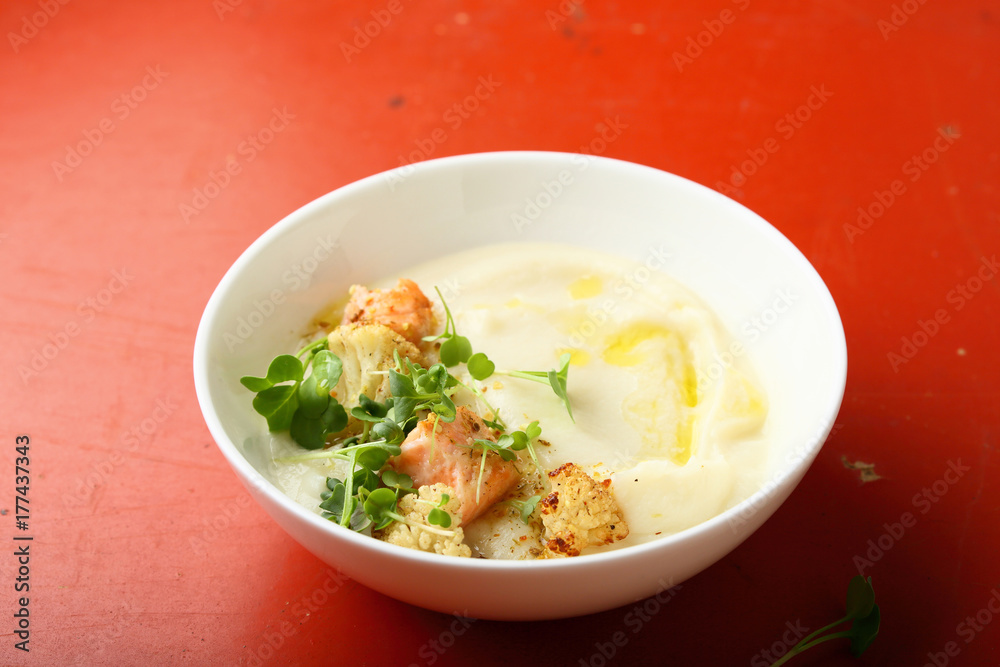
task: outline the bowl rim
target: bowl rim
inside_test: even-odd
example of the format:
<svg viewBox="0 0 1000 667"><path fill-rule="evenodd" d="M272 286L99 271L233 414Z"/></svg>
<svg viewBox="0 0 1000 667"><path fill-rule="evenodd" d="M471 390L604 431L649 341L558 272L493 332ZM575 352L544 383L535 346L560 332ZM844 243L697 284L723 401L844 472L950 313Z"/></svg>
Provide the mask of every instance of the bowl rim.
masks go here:
<svg viewBox="0 0 1000 667"><path fill-rule="evenodd" d="M373 549L385 555L410 559L426 565L495 570L522 570L526 568L587 568L643 556L695 538L707 538L747 507L765 506L768 497L785 488L791 493L818 454L827 438L842 404L847 374L847 349L842 320L829 289L817 271L800 250L772 224L742 204L705 185L657 168L614 158L568 152L521 150L469 153L432 159L379 172L336 188L297 208L262 233L229 267L210 297L199 321L193 352L193 366L196 394L203 417L217 446L247 488L259 492L297 519L335 539L346 540L363 549ZM835 367L825 411L829 421L817 429L815 438L803 449L800 460L775 474L751 495L707 520L678 532L643 543L578 558L544 559L526 561L471 558L448 558L386 543L332 523L293 500L258 472L237 448L223 426L213 405L209 376L209 336L216 327L221 303L246 266L252 263L274 239L288 233L319 210L366 189L383 185L390 176L405 170L429 172L465 167L480 167L500 162L521 160L565 162L582 157L606 168L628 171L666 179L727 206L736 207L756 232L769 236L800 269L813 285L822 302L822 310L829 320ZM737 539L733 548L755 532L750 530Z"/></svg>

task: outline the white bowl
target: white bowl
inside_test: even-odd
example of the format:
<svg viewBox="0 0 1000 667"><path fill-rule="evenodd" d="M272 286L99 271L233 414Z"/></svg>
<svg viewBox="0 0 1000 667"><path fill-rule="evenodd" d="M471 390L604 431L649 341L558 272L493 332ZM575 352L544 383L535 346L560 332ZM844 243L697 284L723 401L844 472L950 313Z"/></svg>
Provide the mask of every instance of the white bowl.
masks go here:
<svg viewBox="0 0 1000 667"><path fill-rule="evenodd" d="M466 155L429 161L370 177L331 192L286 217L258 239L229 269L205 308L194 348L194 373L199 402L209 428L220 449L253 497L290 535L319 558L359 582L392 597L430 609L488 619L527 620L566 617L605 610L657 594L703 570L740 544L775 511L799 482L820 449L838 413L846 381L846 345L841 321L829 291L805 257L771 225L738 203L691 181L648 167L605 158L546 152L508 152ZM671 252L669 273L707 301L737 340L743 339L770 404L768 431L772 449L764 485L752 497L702 524L650 543L579 558L522 562L463 559L427 554L390 545L337 526L290 500L268 478L269 439L263 419L251 409L251 394L238 383L241 376L265 368L270 358L294 348L305 326L321 307L353 283L365 283L402 271L417 262L479 245L513 241L569 242L640 260L659 245ZM791 295L792 307L776 302L782 290ZM742 335L756 317L756 339Z"/></svg>

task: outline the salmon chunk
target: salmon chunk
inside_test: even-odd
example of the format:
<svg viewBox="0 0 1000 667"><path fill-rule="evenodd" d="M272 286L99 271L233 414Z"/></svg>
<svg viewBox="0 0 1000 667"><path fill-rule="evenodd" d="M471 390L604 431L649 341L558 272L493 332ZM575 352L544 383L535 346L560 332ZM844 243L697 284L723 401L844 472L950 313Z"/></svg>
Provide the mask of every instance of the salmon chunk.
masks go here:
<svg viewBox="0 0 1000 667"><path fill-rule="evenodd" d="M413 281L401 278L395 288L369 290L361 285L353 285L350 289L350 299L346 306L341 324L362 323L375 323L387 326L415 345L420 345L422 338L430 334L434 324L432 306L430 301Z"/></svg>
<svg viewBox="0 0 1000 667"><path fill-rule="evenodd" d="M415 487L440 483L451 487L461 502L461 525L468 524L501 499L517 485L520 476L513 461L504 461L494 452L487 452L481 486L479 480L483 451L479 446L472 450L471 445L477 439L497 440L494 433L477 414L464 407L458 407L456 418L450 423L438 421L435 433L433 416L418 423L401 445L401 454L393 458L389 464L397 471L411 476ZM479 498L477 502L477 485L479 489Z"/></svg>

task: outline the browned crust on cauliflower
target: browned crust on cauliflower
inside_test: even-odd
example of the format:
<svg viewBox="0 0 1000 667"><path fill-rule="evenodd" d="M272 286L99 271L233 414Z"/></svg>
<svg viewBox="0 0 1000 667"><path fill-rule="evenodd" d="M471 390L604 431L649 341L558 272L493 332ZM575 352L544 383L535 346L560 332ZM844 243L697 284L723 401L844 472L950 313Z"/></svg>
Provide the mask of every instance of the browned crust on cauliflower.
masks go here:
<svg viewBox="0 0 1000 667"><path fill-rule="evenodd" d="M610 479L597 480L572 463L567 463L548 473L553 492L539 501L546 550L542 557L557 557L578 556L586 547L606 545L625 538L630 532L612 492Z"/></svg>

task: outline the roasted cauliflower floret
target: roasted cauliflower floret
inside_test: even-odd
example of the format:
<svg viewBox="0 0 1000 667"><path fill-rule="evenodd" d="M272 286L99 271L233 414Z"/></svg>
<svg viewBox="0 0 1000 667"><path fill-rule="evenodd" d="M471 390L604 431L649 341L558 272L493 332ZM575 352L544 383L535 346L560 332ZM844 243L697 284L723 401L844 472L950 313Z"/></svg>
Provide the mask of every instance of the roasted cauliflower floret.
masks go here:
<svg viewBox="0 0 1000 667"><path fill-rule="evenodd" d="M459 557L471 557L470 547L463 543L464 531L460 526L461 504L450 487L443 484L435 484L430 486L420 486L416 494L409 494L400 499L397 506L398 512L406 519L408 523L394 522L384 529L374 532L375 537L389 543L426 552ZM443 494L447 494L450 500L441 507L452 517L451 527L445 528L429 524L428 516L433 509L440 506Z"/></svg>
<svg viewBox="0 0 1000 667"><path fill-rule="evenodd" d="M358 396L362 393L376 401L383 402L390 394L387 370L395 367L394 352L398 351L401 357L406 357L416 363L422 363L423 359L420 351L411 343L388 327L380 324L348 324L337 327L328 334L328 349L342 361L343 372L335 390L335 395L348 411L359 404Z"/></svg>
<svg viewBox="0 0 1000 667"><path fill-rule="evenodd" d="M548 473L553 491L539 502L546 550L542 557L578 556L587 547L605 545L625 538L630 532L612 492L610 479L596 480L573 463L567 463Z"/></svg>

